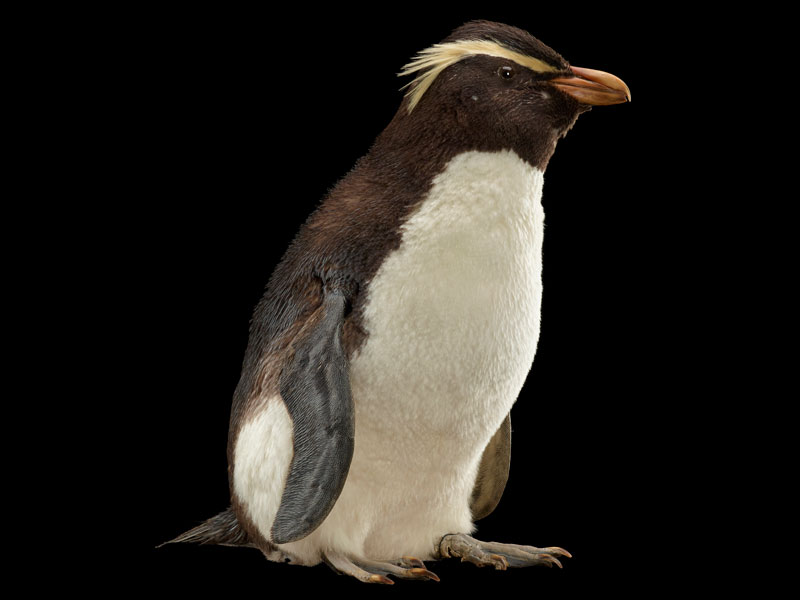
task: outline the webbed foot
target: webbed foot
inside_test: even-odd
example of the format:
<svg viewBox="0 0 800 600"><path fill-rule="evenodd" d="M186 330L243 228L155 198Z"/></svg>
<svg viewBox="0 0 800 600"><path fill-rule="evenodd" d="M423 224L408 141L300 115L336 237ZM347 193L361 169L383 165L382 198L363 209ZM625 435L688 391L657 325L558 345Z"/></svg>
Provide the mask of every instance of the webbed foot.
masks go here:
<svg viewBox="0 0 800 600"><path fill-rule="evenodd" d="M439 544L439 553L442 558L460 557L462 561L470 562L480 567L492 565L495 569L504 570L510 567L524 567L542 565L550 567L554 564L561 568L561 563L556 556L571 558L571 554L562 548L556 547L536 548L538 547L490 542L483 542L464 534L450 534L443 537Z"/></svg>
<svg viewBox="0 0 800 600"><path fill-rule="evenodd" d="M387 576L390 575L404 579L431 580L439 582L438 576L427 569L422 561L413 557L405 557L389 562L373 561L365 559L350 558L338 553L326 553L323 560L337 573L353 576L361 581L368 583L393 584L395 582Z"/></svg>

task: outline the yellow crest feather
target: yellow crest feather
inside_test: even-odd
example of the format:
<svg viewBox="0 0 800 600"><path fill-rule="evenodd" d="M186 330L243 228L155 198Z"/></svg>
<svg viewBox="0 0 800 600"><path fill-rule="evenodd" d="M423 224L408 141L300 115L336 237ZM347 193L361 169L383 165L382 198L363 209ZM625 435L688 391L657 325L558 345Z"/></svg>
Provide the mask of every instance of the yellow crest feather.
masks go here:
<svg viewBox="0 0 800 600"><path fill-rule="evenodd" d="M429 87L442 71L465 57L480 54L508 59L522 66L538 72L555 72L556 68L541 60L522 54L504 46L498 42L491 40L464 40L434 45L418 53L403 69L397 76L404 76L418 73L415 78L400 89L410 88L406 95L409 99L408 110L412 111Z"/></svg>

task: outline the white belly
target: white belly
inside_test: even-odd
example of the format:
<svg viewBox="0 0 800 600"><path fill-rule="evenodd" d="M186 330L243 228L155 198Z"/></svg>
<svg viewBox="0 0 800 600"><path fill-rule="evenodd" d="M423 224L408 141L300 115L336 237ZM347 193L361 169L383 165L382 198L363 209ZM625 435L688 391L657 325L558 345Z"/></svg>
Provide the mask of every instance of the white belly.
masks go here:
<svg viewBox="0 0 800 600"><path fill-rule="evenodd" d="M315 563L326 548L382 560L408 554L428 559L442 534L473 530L469 501L482 451L514 403L534 358L539 332L541 296L541 254L544 217L540 201L544 175L511 152L488 153L468 152L455 157L434 181L429 197L405 224L401 247L387 258L369 286L365 317L368 340L350 365L351 386L356 407L356 446L346 485L330 515L314 533L300 541L280 546L304 562Z"/></svg>

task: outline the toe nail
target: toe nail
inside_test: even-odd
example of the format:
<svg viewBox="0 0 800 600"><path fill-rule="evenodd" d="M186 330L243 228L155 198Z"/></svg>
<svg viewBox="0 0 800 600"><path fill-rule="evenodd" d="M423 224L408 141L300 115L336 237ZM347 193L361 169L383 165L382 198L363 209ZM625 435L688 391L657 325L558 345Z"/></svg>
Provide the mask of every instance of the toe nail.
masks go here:
<svg viewBox="0 0 800 600"><path fill-rule="evenodd" d="M408 571L416 576L423 577L439 582L440 580L438 576L434 573L423 568L413 568Z"/></svg>
<svg viewBox="0 0 800 600"><path fill-rule="evenodd" d="M564 568L558 559L548 554L540 555L540 559L549 567L552 568L553 564L557 565L560 568Z"/></svg>
<svg viewBox="0 0 800 600"><path fill-rule="evenodd" d="M393 585L394 581L385 576L376 574L370 577L370 582L384 584Z"/></svg>
<svg viewBox="0 0 800 600"><path fill-rule="evenodd" d="M494 561L495 569L498 570L506 570L508 567L508 563L505 557L497 554L493 554L489 557Z"/></svg>
<svg viewBox="0 0 800 600"><path fill-rule="evenodd" d="M546 549L548 550L547 551L553 554L564 556L568 558L572 558L572 556L569 552L562 548L558 547L550 547Z"/></svg>
<svg viewBox="0 0 800 600"><path fill-rule="evenodd" d="M414 567L422 568L426 568L423 562L419 559L415 557L409 556L402 556L403 559Z"/></svg>

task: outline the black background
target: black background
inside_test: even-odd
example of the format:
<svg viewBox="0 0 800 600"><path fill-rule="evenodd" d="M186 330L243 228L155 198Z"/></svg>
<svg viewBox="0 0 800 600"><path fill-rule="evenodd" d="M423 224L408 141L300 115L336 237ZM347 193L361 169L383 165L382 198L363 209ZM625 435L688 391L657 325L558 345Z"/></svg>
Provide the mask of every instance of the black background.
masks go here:
<svg viewBox="0 0 800 600"><path fill-rule="evenodd" d="M129 380L146 420L136 445L146 451L134 461L141 519L133 545L144 563L137 579L150 593L189 594L227 589L231 595L328 590L332 593L377 593L373 588L334 574L325 565L309 568L269 563L256 550L178 545L154 548L229 505L225 450L231 396L239 376L250 315L271 272L303 220L332 185L348 171L394 114L401 99L399 70L415 52L444 38L453 28L474 17L498 20L526 29L578 66L607 70L622 78L632 90L632 104L596 108L584 115L558 147L546 173L543 200L546 216L542 330L536 360L512 413L513 447L510 482L495 513L477 524L479 539L568 548L575 558L564 560L564 570L534 569L495 572L452 561L429 564L442 583L399 581L385 593L549 593L565 596L597 592L633 597L666 586L673 578L660 550L675 541L692 483L682 472L680 448L689 443L691 424L678 428L674 416L682 383L669 375L679 320L670 307L676 299L670 281L682 268L668 257L676 250L666 231L681 226L665 200L683 184L672 175L680 161L684 135L663 79L676 55L666 51L678 36L690 41L691 29L653 28L657 13L646 16L604 6L589 10L535 6L516 9L445 10L416 4L349 11L300 8L282 14L192 11L137 15L128 58L130 85L125 90L131 154L123 211L125 256L130 282L126 295L134 307L126 316L133 352L120 372Z"/></svg>

